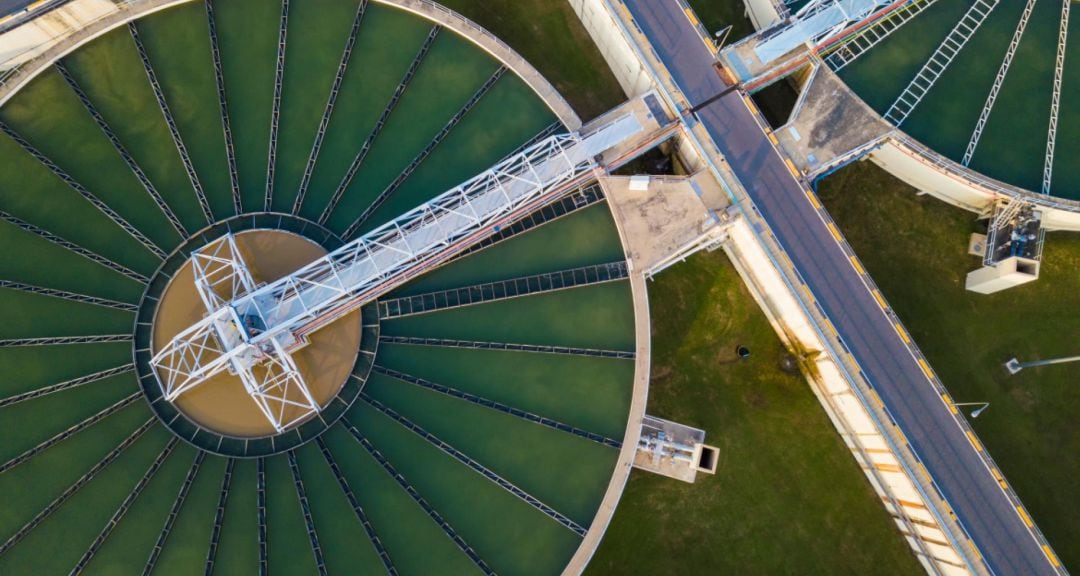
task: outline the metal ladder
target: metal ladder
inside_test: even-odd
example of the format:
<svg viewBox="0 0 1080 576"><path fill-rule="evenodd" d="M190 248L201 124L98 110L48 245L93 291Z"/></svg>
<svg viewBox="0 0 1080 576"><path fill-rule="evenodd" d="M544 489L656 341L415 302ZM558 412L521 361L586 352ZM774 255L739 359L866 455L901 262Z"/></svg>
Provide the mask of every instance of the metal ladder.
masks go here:
<svg viewBox="0 0 1080 576"><path fill-rule="evenodd" d="M834 71L839 71L886 38L927 8L934 4L938 0L912 0L851 37L824 58L824 62Z"/></svg>
<svg viewBox="0 0 1080 576"><path fill-rule="evenodd" d="M1000 0L977 0L972 4L884 115L886 120L899 127L914 110L977 30L998 4Z"/></svg>
<svg viewBox="0 0 1080 576"><path fill-rule="evenodd" d="M1018 23L1004 58L999 69L993 85L985 103L962 160L964 166L968 165L974 154L979 140L984 129L1001 88L1034 7L1036 0L1027 0L1025 8Z"/></svg>
<svg viewBox="0 0 1080 576"><path fill-rule="evenodd" d="M1055 72L1052 95L1050 121L1048 129L1047 142L1041 191L1044 195L1050 193L1056 136L1060 106L1060 99L1063 75L1070 6L1073 0L1063 0L1062 11L1059 26L1058 47L1055 62Z"/></svg>

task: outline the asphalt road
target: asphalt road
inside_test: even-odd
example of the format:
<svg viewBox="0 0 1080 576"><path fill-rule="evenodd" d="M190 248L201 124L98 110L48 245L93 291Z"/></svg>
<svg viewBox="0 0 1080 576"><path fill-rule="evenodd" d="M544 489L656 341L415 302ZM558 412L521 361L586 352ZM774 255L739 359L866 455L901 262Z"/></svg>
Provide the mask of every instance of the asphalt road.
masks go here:
<svg viewBox="0 0 1080 576"><path fill-rule="evenodd" d="M1024 575L1055 574L1043 552L937 392L809 200L802 184L797 181L760 127L738 92L732 92L704 106L696 113L776 237L891 414L994 573ZM639 27L651 38L654 50L692 103L699 104L723 91L724 85L712 66L712 56L675 0L624 0Z"/></svg>
<svg viewBox="0 0 1080 576"><path fill-rule="evenodd" d="M0 17L2 17L17 11L21 10L33 2L35 0L0 0Z"/></svg>

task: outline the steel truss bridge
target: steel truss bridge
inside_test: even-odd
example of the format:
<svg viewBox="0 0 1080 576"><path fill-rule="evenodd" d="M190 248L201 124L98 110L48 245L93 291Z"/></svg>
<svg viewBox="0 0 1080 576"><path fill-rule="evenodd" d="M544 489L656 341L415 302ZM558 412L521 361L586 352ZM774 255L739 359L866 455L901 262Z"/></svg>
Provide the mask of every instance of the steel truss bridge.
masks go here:
<svg viewBox="0 0 1080 576"><path fill-rule="evenodd" d="M154 355L151 362L165 398L171 401L226 371L239 377L251 398L278 433L318 413L320 409L291 354L306 344L309 335L499 230L498 224L522 215L554 199L592 173L597 166L595 157L645 130L634 116L625 114L587 135L573 133L550 136L521 150L482 173L284 277L258 287L231 234L206 246L191 256L196 287L208 315L175 336Z"/></svg>

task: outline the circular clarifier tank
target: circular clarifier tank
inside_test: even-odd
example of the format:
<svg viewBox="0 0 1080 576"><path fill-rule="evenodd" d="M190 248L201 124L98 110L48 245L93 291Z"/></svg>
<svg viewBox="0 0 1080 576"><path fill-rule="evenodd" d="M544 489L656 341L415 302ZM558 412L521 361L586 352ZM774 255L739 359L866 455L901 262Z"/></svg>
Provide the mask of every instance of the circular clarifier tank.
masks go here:
<svg viewBox="0 0 1080 576"><path fill-rule="evenodd" d="M918 13L838 72L843 80L879 113L886 114L933 57L931 72L945 67L936 81L919 80L918 86L930 86L911 113L898 124L902 130L937 152L976 171L1019 188L1075 200L1080 199L1080 164L1074 160L1080 152L1080 43L1066 41L1070 34L1075 37L1080 23L1076 17L1063 24L1067 3L1026 0L917 0L911 4ZM964 46L950 59L951 50L936 53L940 46ZM915 91L907 94L904 101L913 103Z"/></svg>
<svg viewBox="0 0 1080 576"><path fill-rule="evenodd" d="M497 231L444 264L312 332L290 350L320 409L279 430L265 418L235 372L226 370L176 398L166 398L152 359L174 337L209 313L193 284L192 256L232 237L257 286L272 282L472 177L529 142L566 128L523 79L453 28L383 3L344 0L258 1L181 2L106 31L47 65L0 107L0 379L0 574L280 573L559 574L578 552L609 489L629 417L635 370L635 318L620 238L599 188L591 184Z"/></svg>

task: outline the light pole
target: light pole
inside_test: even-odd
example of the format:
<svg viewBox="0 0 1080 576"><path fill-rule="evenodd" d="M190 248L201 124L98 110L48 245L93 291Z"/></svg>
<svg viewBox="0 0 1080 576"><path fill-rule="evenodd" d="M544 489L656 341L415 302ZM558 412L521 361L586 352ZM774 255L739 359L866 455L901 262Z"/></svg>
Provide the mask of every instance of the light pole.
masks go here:
<svg viewBox="0 0 1080 576"><path fill-rule="evenodd" d="M728 26L714 33L714 41L717 50L720 50L723 46L731 32L733 25L728 25Z"/></svg>
<svg viewBox="0 0 1080 576"><path fill-rule="evenodd" d="M976 418L984 411L989 407L989 402L967 402L965 403L956 403L953 405L958 407L965 406L981 406L977 408L970 413L971 418Z"/></svg>
<svg viewBox="0 0 1080 576"><path fill-rule="evenodd" d="M1080 361L1080 356L1066 357L1051 359L1031 361L1027 362L1020 362L1015 358L1008 361L1005 365L1010 374L1015 374L1026 368L1054 364L1066 363L1071 362Z"/></svg>

